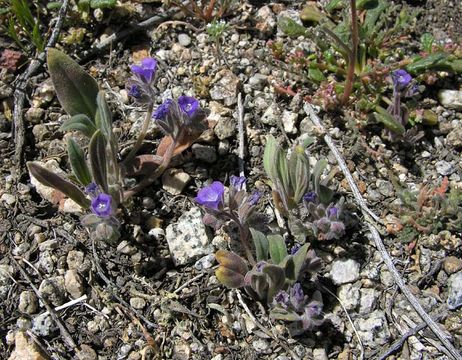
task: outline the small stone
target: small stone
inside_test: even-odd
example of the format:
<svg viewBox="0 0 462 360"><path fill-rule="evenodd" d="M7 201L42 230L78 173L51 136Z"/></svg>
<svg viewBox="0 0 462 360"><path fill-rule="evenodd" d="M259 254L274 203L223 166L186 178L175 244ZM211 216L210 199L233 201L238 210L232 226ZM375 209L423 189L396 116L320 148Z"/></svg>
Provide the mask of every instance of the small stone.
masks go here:
<svg viewBox="0 0 462 360"><path fill-rule="evenodd" d="M34 341L30 339L23 331L17 331L15 338L15 348L8 359L9 360L45 360L48 358L43 355L38 347Z"/></svg>
<svg viewBox="0 0 462 360"><path fill-rule="evenodd" d="M55 306L62 305L64 298L65 287L64 284L64 276L54 276L56 277L51 277L42 281L39 287L39 291L40 295L50 302Z"/></svg>
<svg viewBox="0 0 462 360"><path fill-rule="evenodd" d="M59 240L51 239L50 240L44 241L39 245L39 249L41 252L53 250L57 249L60 245L58 241ZM35 233L34 235L36 235Z"/></svg>
<svg viewBox="0 0 462 360"><path fill-rule="evenodd" d="M394 188L392 183L391 182L379 179L379 180L376 181L377 190L383 195L389 197L390 197L394 195Z"/></svg>
<svg viewBox="0 0 462 360"><path fill-rule="evenodd" d="M189 35L182 33L178 35L178 41L181 46L186 47L190 45L191 43L191 39Z"/></svg>
<svg viewBox="0 0 462 360"><path fill-rule="evenodd" d="M75 250L71 250L68 254L66 260L69 269L73 270L77 270L83 264L84 258L84 253L80 251Z"/></svg>
<svg viewBox="0 0 462 360"><path fill-rule="evenodd" d="M260 34L264 36L269 36L273 34L277 24L276 17L269 6L265 5L259 9L255 15L255 19L257 22L255 26L259 31Z"/></svg>
<svg viewBox="0 0 462 360"><path fill-rule="evenodd" d="M192 152L196 158L197 159L208 163L212 163L216 162L217 158L216 149L212 146L205 145L199 144L194 144L192 147Z"/></svg>
<svg viewBox="0 0 462 360"><path fill-rule="evenodd" d="M328 360L328 357L325 349L321 348L318 348L313 350L313 360Z"/></svg>
<svg viewBox="0 0 462 360"><path fill-rule="evenodd" d="M445 89L439 91L438 96L440 103L445 107L457 110L462 110L462 91L460 90L445 90Z"/></svg>
<svg viewBox="0 0 462 360"><path fill-rule="evenodd" d="M171 168L164 173L162 177L162 186L164 190L173 195L177 195L181 193L191 178L190 175L178 169Z"/></svg>
<svg viewBox="0 0 462 360"><path fill-rule="evenodd" d="M252 89L257 90L262 90L267 83L267 78L269 78L265 75L257 73L248 80L248 83Z"/></svg>
<svg viewBox="0 0 462 360"><path fill-rule="evenodd" d="M269 344L267 340L260 338L252 342L252 345L256 352L259 353L267 353L267 352L269 349Z"/></svg>
<svg viewBox="0 0 462 360"><path fill-rule="evenodd" d="M117 247L117 251L123 254L128 255L134 255L137 251L137 249L133 246L126 240L122 240Z"/></svg>
<svg viewBox="0 0 462 360"><path fill-rule="evenodd" d="M446 176L451 175L455 170L455 169L454 165L444 160L440 160L442 161L439 161L435 164L437 172L441 175Z"/></svg>
<svg viewBox="0 0 462 360"><path fill-rule="evenodd" d="M27 111L25 115L26 119L32 124L36 124L40 122L45 112L45 110L41 108L32 107L27 110ZM44 130L49 134L51 134L48 130ZM37 125L32 129L34 130L39 125ZM43 128L45 128L45 125L40 125ZM37 134L33 131L34 136Z"/></svg>
<svg viewBox="0 0 462 360"><path fill-rule="evenodd" d="M196 262L194 265L194 266L198 271L202 271L202 270L211 268L213 265L215 258L216 257L212 254L210 254L203 257L197 261Z"/></svg>
<svg viewBox="0 0 462 360"><path fill-rule="evenodd" d="M236 133L236 127L237 123L235 119L224 117L220 117L215 127L214 128L214 132L218 138L219 140L223 140L232 136Z"/></svg>
<svg viewBox="0 0 462 360"><path fill-rule="evenodd" d="M56 328L55 324L52 319L50 314L48 313L43 313L33 318L32 323L32 330L36 335L41 336L49 336Z"/></svg>
<svg viewBox="0 0 462 360"><path fill-rule="evenodd" d="M33 314L37 311L38 307L38 301L37 297L34 292L30 290L26 290L26 291L21 292L19 300L18 310L21 312L28 314Z"/></svg>
<svg viewBox="0 0 462 360"><path fill-rule="evenodd" d="M353 310L358 306L360 298L359 287L351 284L347 284L343 285L338 288L337 295L340 300L341 304L345 307L345 309L349 311Z"/></svg>
<svg viewBox="0 0 462 360"><path fill-rule="evenodd" d="M132 297L134 298L130 298L130 305L134 308L138 310L139 310L143 309L146 305L146 301L142 298L138 297Z"/></svg>
<svg viewBox="0 0 462 360"><path fill-rule="evenodd" d="M1 196L0 200L1 202L5 202L6 204L11 206L12 204L13 206L16 201L16 197L13 195L6 193L5 193Z"/></svg>
<svg viewBox="0 0 462 360"><path fill-rule="evenodd" d="M331 271L330 272L330 276L335 285L339 285L356 281L359 277L360 265L355 260L350 259L346 260L337 260L333 262Z"/></svg>
<svg viewBox="0 0 462 360"><path fill-rule="evenodd" d="M369 314L367 318L360 318L355 321L356 325L359 335L362 340L364 345L370 347L375 347L384 345L388 343L390 337L390 333L388 327L386 318L384 312L378 310Z"/></svg>
<svg viewBox="0 0 462 360"><path fill-rule="evenodd" d="M76 354L78 360L95 360L97 359L97 355L94 349L89 346L90 345L85 344L81 344L79 349Z"/></svg>
<svg viewBox="0 0 462 360"><path fill-rule="evenodd" d="M361 296L360 297L360 302L359 313L362 314L366 314L371 313L374 309L375 308L378 296L378 292L375 289L371 288L362 288L360 291Z"/></svg>
<svg viewBox="0 0 462 360"><path fill-rule="evenodd" d="M445 258L443 264L443 268L448 275L450 275L459 271L462 269L462 260L454 256L450 256Z"/></svg>
<svg viewBox="0 0 462 360"><path fill-rule="evenodd" d="M457 308L462 305L462 272L458 272L451 275L448 280L448 295L447 302L449 309L453 310Z"/></svg>
<svg viewBox="0 0 462 360"><path fill-rule="evenodd" d="M198 207L193 207L181 216L176 223L167 226L166 231L166 237L172 258L176 265L183 265L188 263L193 259L197 257L207 255L211 253L211 248L209 244L209 239L206 228L202 221L202 213Z"/></svg>
<svg viewBox="0 0 462 360"><path fill-rule="evenodd" d="M273 102L266 110L262 116L261 115L260 121L264 124L272 126L276 125L278 121L278 119L281 115L281 111L277 103Z"/></svg>
<svg viewBox="0 0 462 360"><path fill-rule="evenodd" d="M65 287L67 291L71 296L71 298L75 299L78 298L84 294L84 285L82 277L80 276L76 270L67 270L65 274Z"/></svg>
<svg viewBox="0 0 462 360"><path fill-rule="evenodd" d="M40 226L34 224L30 224L32 225L29 225L26 232L27 236L29 239L33 238L34 235L38 233L42 230Z"/></svg>
<svg viewBox="0 0 462 360"><path fill-rule="evenodd" d="M462 122L459 121L458 123L447 136L446 139L447 144L457 149L462 148Z"/></svg>
<svg viewBox="0 0 462 360"><path fill-rule="evenodd" d="M282 121L285 132L289 134L295 134L297 133L296 122L298 118L298 114L294 113L290 111L284 110L282 114Z"/></svg>
<svg viewBox="0 0 462 360"><path fill-rule="evenodd" d="M239 83L239 79L231 70L225 69L218 73L215 77L213 86L210 90L210 95L213 100L223 100L225 105L228 106L235 104L237 101L237 94Z"/></svg>

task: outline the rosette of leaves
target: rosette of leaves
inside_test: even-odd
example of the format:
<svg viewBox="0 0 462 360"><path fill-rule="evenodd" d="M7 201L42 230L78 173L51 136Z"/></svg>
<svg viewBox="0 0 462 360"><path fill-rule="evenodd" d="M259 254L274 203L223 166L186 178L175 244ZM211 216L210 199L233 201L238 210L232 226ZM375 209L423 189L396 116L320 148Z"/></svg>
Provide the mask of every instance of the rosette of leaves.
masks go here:
<svg viewBox="0 0 462 360"><path fill-rule="evenodd" d="M221 250L216 253L216 258L220 265L216 272L216 276L221 283L230 288L244 288L249 295L264 304L271 304L276 294L282 290L286 290L289 286L302 279L306 273L314 274L319 270L321 263L313 250L308 251L309 245L306 244L301 247L293 254L289 254L285 243L281 235L275 234L266 236L262 233L256 230L251 228L252 237L256 251L256 258L257 262L250 271L245 260L233 252Z"/></svg>

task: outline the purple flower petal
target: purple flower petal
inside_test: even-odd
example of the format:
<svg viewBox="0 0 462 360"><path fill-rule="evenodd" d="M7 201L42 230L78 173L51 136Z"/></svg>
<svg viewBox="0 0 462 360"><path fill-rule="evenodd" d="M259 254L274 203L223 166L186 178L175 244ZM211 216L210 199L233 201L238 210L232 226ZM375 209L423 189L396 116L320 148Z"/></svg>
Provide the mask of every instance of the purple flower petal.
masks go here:
<svg viewBox="0 0 462 360"><path fill-rule="evenodd" d="M180 96L178 99L178 104L181 110L185 113L191 118L199 107L199 102L194 97L184 96Z"/></svg>
<svg viewBox="0 0 462 360"><path fill-rule="evenodd" d="M232 175L231 177L230 175L230 185L234 187L236 191L240 191L244 189L244 186L246 182L246 178L243 176L236 176Z"/></svg>
<svg viewBox="0 0 462 360"><path fill-rule="evenodd" d="M393 71L391 75L393 82L394 86L399 90L402 90L408 86L412 80L412 79L411 75L404 70L402 69L398 69L400 70Z"/></svg>
<svg viewBox="0 0 462 360"><path fill-rule="evenodd" d="M195 199L197 203L203 206L216 210L218 210L220 205L222 205L223 201L224 189L224 185L220 182L216 181L208 186L201 189L198 193Z"/></svg>
<svg viewBox="0 0 462 360"><path fill-rule="evenodd" d="M334 207L329 208L328 211L328 217L331 218L337 218L338 214L338 208L334 206Z"/></svg>
<svg viewBox="0 0 462 360"><path fill-rule="evenodd" d="M164 120L167 116L169 112L170 108L171 104L172 106L173 101L172 99L168 99L165 101L154 111L153 116L156 120Z"/></svg>
<svg viewBox="0 0 462 360"><path fill-rule="evenodd" d="M263 268L266 266L267 262L263 261L259 261L261 262L258 262L255 266L256 271L258 272L262 272Z"/></svg>
<svg viewBox="0 0 462 360"><path fill-rule="evenodd" d="M252 206L255 206L258 202L262 195L263 194L259 191L256 191L250 195L248 199L248 203Z"/></svg>
<svg viewBox="0 0 462 360"><path fill-rule="evenodd" d="M301 247L301 245L299 244L295 244L290 250L290 254L293 255L295 255Z"/></svg>
<svg viewBox="0 0 462 360"><path fill-rule="evenodd" d="M317 198L317 194L314 192L310 192L306 193L303 197L304 200L309 203L309 202L313 202L313 203L315 202Z"/></svg>
<svg viewBox="0 0 462 360"><path fill-rule="evenodd" d="M155 59L151 58L146 58L141 61L141 66L136 65L132 65L131 68L132 72L139 76L145 83L150 83L152 80L157 68L157 62Z"/></svg>
<svg viewBox="0 0 462 360"><path fill-rule="evenodd" d="M275 304L280 306L284 308L287 308L289 304L289 295L286 291L282 290L281 290L275 295L274 300Z"/></svg>
<svg viewBox="0 0 462 360"><path fill-rule="evenodd" d="M129 91L129 95L137 99L141 97L141 94L139 86L135 85L131 85Z"/></svg>
<svg viewBox="0 0 462 360"><path fill-rule="evenodd" d="M101 193L93 199L91 203L91 209L94 214L100 217L108 217L112 215L112 198L109 194Z"/></svg>
<svg viewBox="0 0 462 360"><path fill-rule="evenodd" d="M96 183L92 182L85 187L85 192L93 198L94 197L96 197L99 191L98 185Z"/></svg>

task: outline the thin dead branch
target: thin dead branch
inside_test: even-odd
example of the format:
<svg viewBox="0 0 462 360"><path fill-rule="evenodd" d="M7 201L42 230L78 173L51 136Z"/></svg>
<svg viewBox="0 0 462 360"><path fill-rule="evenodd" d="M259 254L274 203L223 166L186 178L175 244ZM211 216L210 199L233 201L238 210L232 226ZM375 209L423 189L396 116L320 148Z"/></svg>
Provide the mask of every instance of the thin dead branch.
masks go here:
<svg viewBox="0 0 462 360"><path fill-rule="evenodd" d="M242 99L242 95L240 92L238 95L237 104L238 126L238 130L239 150L238 154L239 158L239 176L245 176L245 159L244 161L245 153L245 140L244 117L244 108Z"/></svg>

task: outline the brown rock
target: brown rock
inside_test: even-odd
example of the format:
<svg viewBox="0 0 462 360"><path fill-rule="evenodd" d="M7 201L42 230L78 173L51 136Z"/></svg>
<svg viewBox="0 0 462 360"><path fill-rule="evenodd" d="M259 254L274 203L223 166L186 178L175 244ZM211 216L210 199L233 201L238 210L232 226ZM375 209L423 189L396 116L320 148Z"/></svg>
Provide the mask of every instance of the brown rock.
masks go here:
<svg viewBox="0 0 462 360"><path fill-rule="evenodd" d="M15 337L15 349L7 360L47 360L47 358L42 354L37 346L33 341L28 338L24 332L19 331Z"/></svg>
<svg viewBox="0 0 462 360"><path fill-rule="evenodd" d="M449 256L444 260L443 264L443 268L448 275L450 275L457 272L462 269L462 260L454 256Z"/></svg>

